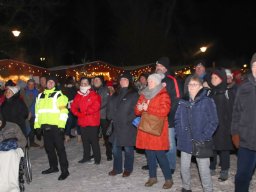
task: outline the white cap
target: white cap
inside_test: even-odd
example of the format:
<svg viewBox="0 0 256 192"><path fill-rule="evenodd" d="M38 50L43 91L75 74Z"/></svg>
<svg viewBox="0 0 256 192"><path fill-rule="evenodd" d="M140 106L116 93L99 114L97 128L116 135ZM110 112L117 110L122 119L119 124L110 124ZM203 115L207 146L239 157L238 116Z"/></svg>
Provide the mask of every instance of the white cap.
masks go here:
<svg viewBox="0 0 256 192"><path fill-rule="evenodd" d="M233 78L233 75L230 69L225 69L226 76L228 77L229 76Z"/></svg>

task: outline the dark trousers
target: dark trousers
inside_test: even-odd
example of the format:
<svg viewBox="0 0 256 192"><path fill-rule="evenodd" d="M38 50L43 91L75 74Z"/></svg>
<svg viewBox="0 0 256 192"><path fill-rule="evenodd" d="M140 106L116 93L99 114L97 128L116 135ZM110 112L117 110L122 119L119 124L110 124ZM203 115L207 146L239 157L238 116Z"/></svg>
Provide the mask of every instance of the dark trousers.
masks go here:
<svg viewBox="0 0 256 192"><path fill-rule="evenodd" d="M112 145L109 141L109 137L106 134L106 133L109 123L106 119L101 119L100 122L100 126L102 130L104 141L105 146L106 150L106 155L108 158L112 158Z"/></svg>
<svg viewBox="0 0 256 192"><path fill-rule="evenodd" d="M54 125L42 125L42 129L44 133L44 145L46 152L47 153L50 167L55 168L59 167L58 166L58 161L57 156L58 155L61 171L64 172L68 171L68 162L64 144L64 129L61 129ZM57 151L57 155L56 154Z"/></svg>
<svg viewBox="0 0 256 192"><path fill-rule="evenodd" d="M29 134L29 138L30 144L33 144L34 142L35 131L34 127L34 123L35 117L31 117L29 121L30 128L31 130Z"/></svg>
<svg viewBox="0 0 256 192"><path fill-rule="evenodd" d="M164 150L145 150L147 159L147 163L149 167L149 174L150 178L154 178L157 177L157 162L158 160L161 169L166 180L172 179L171 168L170 170L169 162L167 158L166 153Z"/></svg>
<svg viewBox="0 0 256 192"><path fill-rule="evenodd" d="M238 151L237 166L237 172L235 178L235 192L248 192L249 190L250 182L252 178L256 164L256 151L253 151L246 148L240 147Z"/></svg>
<svg viewBox="0 0 256 192"><path fill-rule="evenodd" d="M69 111L68 116L68 117L65 128L65 135L66 135L70 136L71 134L71 129L76 126L76 117L71 113L73 112Z"/></svg>
<svg viewBox="0 0 256 192"><path fill-rule="evenodd" d="M90 160L91 146L93 152L95 163L100 163L101 159L101 155L99 143L98 136L98 126L88 126L86 127L81 127L81 135L83 146L84 151L83 158L86 160Z"/></svg>
<svg viewBox="0 0 256 192"><path fill-rule="evenodd" d="M220 166L222 171L227 170L230 168L230 152L229 150L225 150L223 151L214 151L214 155L211 159L210 164L210 168L211 170L215 170L216 169L217 161L217 156L219 153L220 162Z"/></svg>

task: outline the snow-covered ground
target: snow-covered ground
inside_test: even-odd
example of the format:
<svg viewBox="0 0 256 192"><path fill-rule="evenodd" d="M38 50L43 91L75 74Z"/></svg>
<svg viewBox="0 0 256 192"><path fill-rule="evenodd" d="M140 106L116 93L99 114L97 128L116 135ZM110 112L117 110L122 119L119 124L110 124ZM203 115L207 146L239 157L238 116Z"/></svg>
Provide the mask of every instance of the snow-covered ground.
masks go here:
<svg viewBox="0 0 256 192"><path fill-rule="evenodd" d="M143 187L148 178L148 171L141 170L141 166L146 165L146 160L144 154L135 153L134 170L130 177L123 178L121 174L116 176L108 176L108 172L112 170L112 161L106 161L105 149L101 139L100 141L102 157L102 161L100 165L88 164L79 164L78 162L82 157L82 145L77 143L76 139L72 139L70 143L66 144L66 149L69 162L69 169L70 175L65 181L58 181L58 177L61 172L48 175L42 175L41 172L49 167L47 157L44 149L34 148L30 148L30 158L32 163L33 175L33 182L26 186L26 192L158 192L169 191L173 192L177 191L181 191L180 164L180 158L177 159L177 168L173 176L174 186L168 190L162 189L164 179L161 171L158 167L158 183L151 187ZM218 182L218 175L213 176L214 190L216 192L229 192L234 191L234 177L236 170L236 156L232 154L231 161L230 178L224 182ZM202 191L201 182L200 184L199 175L195 163L191 163L192 190L194 192L198 192ZM256 183L255 174L251 183L250 191L256 191Z"/></svg>

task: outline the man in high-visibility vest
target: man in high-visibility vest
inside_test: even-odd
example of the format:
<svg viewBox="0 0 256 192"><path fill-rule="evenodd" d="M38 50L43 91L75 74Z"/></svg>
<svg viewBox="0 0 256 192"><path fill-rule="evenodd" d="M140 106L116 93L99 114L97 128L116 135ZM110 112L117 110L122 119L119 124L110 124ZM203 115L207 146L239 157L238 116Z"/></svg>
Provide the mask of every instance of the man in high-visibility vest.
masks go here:
<svg viewBox="0 0 256 192"><path fill-rule="evenodd" d="M65 126L68 116L68 111L66 107L68 102L68 98L60 91L56 89L56 79L53 77L49 77L47 80L47 86L44 92L40 93L37 98L35 108L35 115L36 115L34 127L35 127L37 135L40 135L43 131L44 141L44 146L47 154L50 167L49 169L42 171L42 174L48 174L60 171L58 170L58 162L56 152L57 151L60 166L61 170L61 174L57 180L62 180L66 179L69 175L68 168L68 162L64 144L64 134Z"/></svg>

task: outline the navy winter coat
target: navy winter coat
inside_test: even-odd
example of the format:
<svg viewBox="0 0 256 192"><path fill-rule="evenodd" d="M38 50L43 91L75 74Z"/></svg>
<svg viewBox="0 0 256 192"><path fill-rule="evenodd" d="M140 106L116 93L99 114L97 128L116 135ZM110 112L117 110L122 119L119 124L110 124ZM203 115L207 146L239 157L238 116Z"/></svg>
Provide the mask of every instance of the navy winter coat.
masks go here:
<svg viewBox="0 0 256 192"><path fill-rule="evenodd" d="M192 141L190 130L191 128L192 135L194 140L201 141L205 141L211 139L213 134L218 126L218 120L216 108L214 101L210 98L206 96L206 90L201 89L197 95L194 101L190 101L189 98L184 98L180 100L178 108L175 115L175 128L177 140L177 149L184 152L188 153L192 153Z"/></svg>

